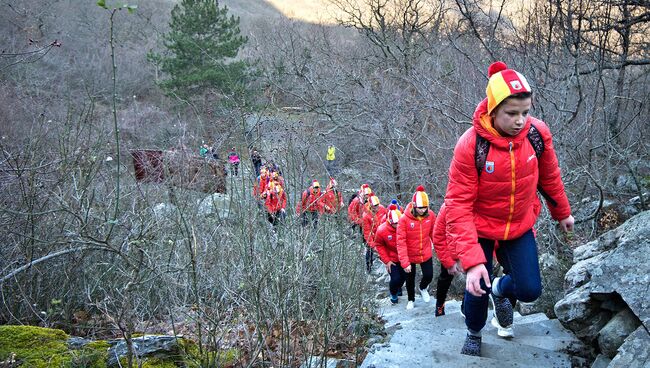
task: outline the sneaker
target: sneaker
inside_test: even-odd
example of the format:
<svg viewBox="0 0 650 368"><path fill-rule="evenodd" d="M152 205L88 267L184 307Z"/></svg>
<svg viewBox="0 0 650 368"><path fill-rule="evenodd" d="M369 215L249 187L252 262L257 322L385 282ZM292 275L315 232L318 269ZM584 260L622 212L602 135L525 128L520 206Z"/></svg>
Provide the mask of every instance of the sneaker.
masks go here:
<svg viewBox="0 0 650 368"><path fill-rule="evenodd" d="M494 316L496 319L498 324L503 328L508 328L512 326L513 320L513 309L512 305L508 299L504 297L498 297L491 293L490 292L489 298L492 304L494 312ZM498 278L494 281L493 285L498 282Z"/></svg>
<svg viewBox="0 0 650 368"><path fill-rule="evenodd" d="M423 301L427 303L430 301L430 296L427 290L425 289L420 289L420 291Z"/></svg>
<svg viewBox="0 0 650 368"><path fill-rule="evenodd" d="M414 308L414 302L412 301L408 301L406 308L408 310L410 310Z"/></svg>
<svg viewBox="0 0 650 368"><path fill-rule="evenodd" d="M496 317L493 317L491 321L492 326L494 326L497 330L497 335L503 338L512 338L514 337L514 333L512 325L508 327L502 327L499 323Z"/></svg>
<svg viewBox="0 0 650 368"><path fill-rule="evenodd" d="M398 295L395 295L391 294L390 296L390 300L392 304L397 304L399 300L398 297Z"/></svg>
<svg viewBox="0 0 650 368"><path fill-rule="evenodd" d="M467 334L466 339L463 346L461 350L461 354L480 357L481 353L481 340L482 340L481 336L476 336Z"/></svg>
<svg viewBox="0 0 650 368"><path fill-rule="evenodd" d="M444 304L441 306L436 306L435 317L444 316L445 314L445 306Z"/></svg>

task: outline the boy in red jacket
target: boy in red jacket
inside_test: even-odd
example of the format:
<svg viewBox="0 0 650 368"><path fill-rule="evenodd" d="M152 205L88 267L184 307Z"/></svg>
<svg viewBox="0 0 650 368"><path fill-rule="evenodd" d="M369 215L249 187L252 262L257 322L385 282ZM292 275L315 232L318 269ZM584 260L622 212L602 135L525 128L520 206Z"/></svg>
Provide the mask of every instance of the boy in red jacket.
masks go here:
<svg viewBox="0 0 650 368"><path fill-rule="evenodd" d="M397 304L399 295L406 278L406 274L400 265L396 246L397 240L397 226L399 219L403 216L395 204L391 204L386 215L386 221L381 224L378 228L374 239L374 243L373 247L377 250L380 260L383 262L390 277L389 289L390 293L390 299L393 304Z"/></svg>
<svg viewBox="0 0 650 368"><path fill-rule="evenodd" d="M331 177L329 183L326 189L326 192L323 199L323 205L325 213L332 214L338 213L340 209L343 208L344 204L341 192L338 190L338 186L336 180Z"/></svg>
<svg viewBox="0 0 650 368"><path fill-rule="evenodd" d="M429 209L429 201L428 196L423 186L418 186L412 200L407 206L404 214L399 221L397 231L397 247L400 263L407 275L406 282L408 301L406 309L413 309L415 298L415 279L416 265L419 264L422 271L422 278L419 285L419 289L424 302L430 302L430 297L427 288L433 277L432 251L433 247L433 229L436 217L434 212Z"/></svg>
<svg viewBox="0 0 650 368"><path fill-rule="evenodd" d="M461 136L455 148L449 171L449 180L445 199L448 246L455 249L463 267L467 272L464 304L468 334L461 354L481 356L481 331L487 320L488 300L493 302L495 313L495 322L500 327L509 328L513 321L513 309L508 297L530 303L541 295L541 282L535 237L532 229L539 212L539 200L536 193L538 186L547 199L547 205L553 218L558 220L563 231L572 231L574 222L562 181L549 127L541 121L528 115L532 105L532 91L525 77L502 62L495 62L488 69L489 80L486 91L487 97L479 103L474 113L473 126ZM496 252L498 261L510 273L491 282L489 276L492 270L492 257L495 241L500 244ZM478 167L475 152L484 156L484 167ZM478 141L489 142L488 150L478 150ZM544 147L538 158L538 151L535 145Z"/></svg>

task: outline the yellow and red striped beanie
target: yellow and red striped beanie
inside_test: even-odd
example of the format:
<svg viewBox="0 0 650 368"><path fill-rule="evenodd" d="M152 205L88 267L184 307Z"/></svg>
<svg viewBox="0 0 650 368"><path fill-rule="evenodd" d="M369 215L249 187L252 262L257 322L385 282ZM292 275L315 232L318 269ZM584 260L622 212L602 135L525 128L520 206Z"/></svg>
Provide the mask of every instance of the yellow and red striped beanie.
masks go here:
<svg viewBox="0 0 650 368"><path fill-rule="evenodd" d="M516 71L508 68L504 62L498 61L489 65L488 72L489 81L486 90L488 102L488 115L505 99L512 95L525 92L531 93L532 91L526 79L523 75Z"/></svg>
<svg viewBox="0 0 650 368"><path fill-rule="evenodd" d="M369 202L371 206L376 206L380 204L380 200L379 199L376 195L372 194L371 194L368 201Z"/></svg>
<svg viewBox="0 0 650 368"><path fill-rule="evenodd" d="M429 205L429 201L427 193L425 192L425 188L421 185L416 188L416 192L414 193L412 201L414 205L414 207L428 207Z"/></svg>
<svg viewBox="0 0 650 368"><path fill-rule="evenodd" d="M395 204L391 204L388 209L388 212L386 218L387 218L387 222L391 224L396 224L399 220L401 218L402 214Z"/></svg>

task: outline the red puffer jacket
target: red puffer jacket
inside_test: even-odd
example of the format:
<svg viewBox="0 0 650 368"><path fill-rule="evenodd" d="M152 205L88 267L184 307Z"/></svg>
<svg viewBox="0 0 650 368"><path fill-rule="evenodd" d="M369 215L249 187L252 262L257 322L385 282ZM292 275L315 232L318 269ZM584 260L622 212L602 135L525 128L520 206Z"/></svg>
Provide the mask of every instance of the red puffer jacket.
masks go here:
<svg viewBox="0 0 650 368"><path fill-rule="evenodd" d="M417 217L412 213L413 209L413 204L409 203L406 208L404 214L400 219L398 223L397 234L397 247L399 259L402 267L407 268L411 263L418 264L422 263L432 257L433 239L433 230L436 219L435 213L429 208L426 216L422 217Z"/></svg>
<svg viewBox="0 0 650 368"><path fill-rule="evenodd" d="M334 190L328 189L325 194L323 198L323 206L325 213L333 214L338 212L345 205L342 198L342 194L338 190Z"/></svg>
<svg viewBox="0 0 650 368"><path fill-rule="evenodd" d="M307 190L303 191L300 203L297 204L296 209L296 214L300 215L305 212L316 212L323 213L323 194L320 190L316 191L312 191L309 187Z"/></svg>
<svg viewBox="0 0 650 368"><path fill-rule="evenodd" d="M348 219L353 223L357 225L361 225L362 221L362 213L363 215L362 209L363 205L361 202L359 197L357 195L352 201L348 207Z"/></svg>
<svg viewBox="0 0 650 368"><path fill-rule="evenodd" d="M383 205L379 205L378 211L374 214L369 210L364 213L362 221L362 228L365 241L367 245L373 248L375 236L377 229L381 223L385 222L387 210Z"/></svg>
<svg viewBox="0 0 650 368"><path fill-rule="evenodd" d="M275 192L269 190L266 194L265 203L266 208L269 213L274 214L281 210L286 208L287 197L285 191L281 191L279 195Z"/></svg>
<svg viewBox="0 0 650 368"><path fill-rule="evenodd" d="M386 264L391 261L399 265L399 260L396 246L397 242L397 229L385 220L378 228L375 236L374 245L382 262Z"/></svg>
<svg viewBox="0 0 650 368"><path fill-rule="evenodd" d="M553 219L560 220L567 218L571 213L553 146L551 133L545 123L529 116L523 129L516 137L501 137L492 126L491 119L487 113L487 98L478 105L473 117L473 126L462 135L455 148L449 171L449 180L445 199L447 230L447 240L456 251L464 269L468 269L486 261L478 241L478 237L499 240L505 240L518 238L533 227L539 212L540 205L536 190L538 183L553 200L554 204L547 203ZM477 133L490 142L490 147L486 160L486 166L491 165L491 172L483 171L479 179L476 168L475 158L476 138ZM535 125L543 139L545 148L538 161L534 150L527 137L531 124Z"/></svg>
<svg viewBox="0 0 650 368"><path fill-rule="evenodd" d="M448 247L446 236L447 236L446 229L446 209L444 203L439 210L435 223L433 238L434 249L441 264L448 269L453 266L458 258L455 250Z"/></svg>

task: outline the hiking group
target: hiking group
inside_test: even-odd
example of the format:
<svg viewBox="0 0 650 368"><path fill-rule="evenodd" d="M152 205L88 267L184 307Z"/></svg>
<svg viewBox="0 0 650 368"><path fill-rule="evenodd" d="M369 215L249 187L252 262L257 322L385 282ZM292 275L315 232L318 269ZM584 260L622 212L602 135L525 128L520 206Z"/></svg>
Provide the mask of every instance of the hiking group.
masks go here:
<svg viewBox="0 0 650 368"><path fill-rule="evenodd" d="M471 127L460 137L455 147L448 174L448 183L443 203L436 214L432 209L424 186L420 185L404 208L394 199L386 209L368 184L362 184L347 206L348 220L364 235L366 270L370 272L377 254L389 274L390 301L396 306L405 283L407 293L406 310L415 308L415 284L418 265L421 273L418 289L424 303L431 301L427 289L433 278L433 251L441 263L437 281L435 316L445 315L444 305L453 277L464 272L466 276L466 287L461 307L467 329L467 335L460 353L475 356L481 356L481 332L487 321L489 302L493 305L494 315L491 321L500 337L513 338L513 308L517 301L532 302L541 295L542 289L534 226L542 207L537 191L543 196L550 213L563 231L572 232L574 223L553 145L551 132L545 123L529 115L533 92L525 77L501 61L489 65L486 97L476 106ZM338 212L344 205L335 180L331 177L325 192L315 179L304 193L295 209L304 226L316 226L319 216ZM254 194L264 201L272 224L284 218L286 203L283 180L278 172L263 167ZM494 257L503 268L503 276L491 279ZM331 144L328 148L328 161L334 160L334 151ZM332 171L332 163L328 162L328 171Z"/></svg>

